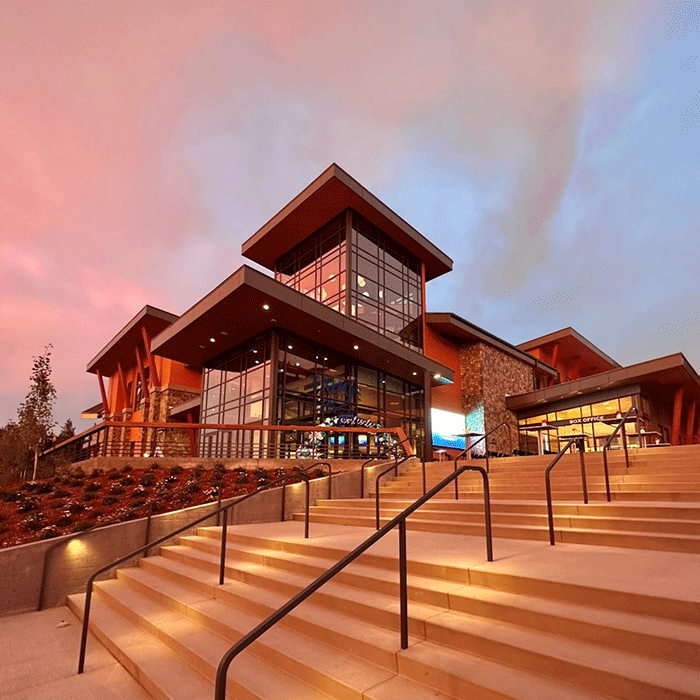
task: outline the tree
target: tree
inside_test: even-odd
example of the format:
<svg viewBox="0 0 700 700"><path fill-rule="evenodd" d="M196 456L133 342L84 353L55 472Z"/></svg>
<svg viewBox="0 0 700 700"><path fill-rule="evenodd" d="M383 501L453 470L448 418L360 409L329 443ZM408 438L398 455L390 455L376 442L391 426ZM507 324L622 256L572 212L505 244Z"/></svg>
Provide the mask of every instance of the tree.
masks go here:
<svg viewBox="0 0 700 700"><path fill-rule="evenodd" d="M71 419L69 417L63 425L59 434L56 440L57 443L60 443L70 438L75 436L75 429Z"/></svg>
<svg viewBox="0 0 700 700"><path fill-rule="evenodd" d="M18 425L25 444L34 454L32 479L36 479L39 453L43 445L48 439L55 424L52 413L56 395L56 391L51 381L50 349L52 345L48 344L43 355L33 358L33 365L30 377L30 388L26 398L18 410Z"/></svg>
<svg viewBox="0 0 700 700"><path fill-rule="evenodd" d="M29 452L18 424L11 421L9 421L5 427L0 429L0 482L5 481L12 481L20 478L27 468L29 460Z"/></svg>

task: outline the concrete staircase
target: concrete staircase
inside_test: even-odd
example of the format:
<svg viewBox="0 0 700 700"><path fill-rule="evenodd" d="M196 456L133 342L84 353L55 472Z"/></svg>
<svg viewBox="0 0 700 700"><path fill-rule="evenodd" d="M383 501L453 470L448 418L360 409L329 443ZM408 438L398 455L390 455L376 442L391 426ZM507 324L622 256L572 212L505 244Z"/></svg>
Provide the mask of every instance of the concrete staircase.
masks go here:
<svg viewBox="0 0 700 700"><path fill-rule="evenodd" d="M600 454L586 453L586 464L589 504L583 504L579 454L565 455L552 472L555 537L560 542L696 553L700 553L700 445L675 448L659 448L631 451L629 470L620 451L610 453L609 466L612 503L606 502L602 460ZM499 537L549 541L543 472L553 456L490 459L490 483L493 535ZM459 500L455 500L453 485L449 486L410 517L407 522L409 529L457 534L484 535L483 482L479 473L468 473L459 478ZM387 522L423 494L422 465L413 463L400 477L380 485L380 522ZM375 527L375 500L369 498L338 501L319 500L312 512L312 522ZM453 471L453 462L434 462L426 465L426 485L429 490ZM485 467L483 459L472 463Z"/></svg>
<svg viewBox="0 0 700 700"><path fill-rule="evenodd" d="M234 661L229 672L228 697L244 700L462 700L509 700L700 699L700 558L689 548L700 505L666 501L557 506L557 530L562 543L553 548L524 531L540 532L527 518L542 518L542 505L535 497L505 498L494 501L497 536L494 563L485 563L478 492L464 479L464 500L442 498L411 517L408 531L409 648L400 650L396 531L389 534L265 634ZM229 527L225 585L218 586L220 528L204 527L111 579L96 583L90 629L156 699L212 699L215 669L227 648L369 536L367 507L373 499L321 503L315 508L310 539L304 540L300 521ZM673 484L692 484L698 450L678 449L678 460L657 465L657 455L634 455L630 473L684 477ZM385 518L409 501L419 474L414 467L384 488ZM616 540L617 547L570 545L563 532L596 534L637 537L635 545ZM493 461L492 472L504 485L518 481L506 464L518 463L518 472L534 480L541 461ZM624 482L624 468L613 458L616 485L671 482ZM563 480L579 469L576 455L560 466ZM70 596L70 607L80 616L85 596ZM437 480L447 464L429 466L431 482ZM451 524L460 531L438 531ZM688 540L675 548L668 543Z"/></svg>

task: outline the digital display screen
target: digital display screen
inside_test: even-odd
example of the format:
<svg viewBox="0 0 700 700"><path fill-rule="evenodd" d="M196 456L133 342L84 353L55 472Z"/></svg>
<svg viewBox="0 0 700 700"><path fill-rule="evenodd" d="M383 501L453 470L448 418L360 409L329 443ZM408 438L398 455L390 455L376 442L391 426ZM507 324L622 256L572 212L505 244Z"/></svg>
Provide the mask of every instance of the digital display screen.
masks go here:
<svg viewBox="0 0 700 700"><path fill-rule="evenodd" d="M462 450L466 448L466 443L465 438L462 434L466 431L466 421L464 415L439 409L431 408L431 415L432 437L433 446L438 447L444 447L458 449Z"/></svg>

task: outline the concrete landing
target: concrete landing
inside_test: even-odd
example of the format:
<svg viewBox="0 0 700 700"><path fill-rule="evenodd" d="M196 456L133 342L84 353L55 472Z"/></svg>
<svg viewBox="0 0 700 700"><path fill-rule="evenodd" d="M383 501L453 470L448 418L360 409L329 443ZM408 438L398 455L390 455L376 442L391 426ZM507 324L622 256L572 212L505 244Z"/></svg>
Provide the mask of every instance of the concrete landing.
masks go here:
<svg viewBox="0 0 700 700"><path fill-rule="evenodd" d="M644 595L666 597L700 603L700 556L692 554L561 543L553 547L547 542L493 538L494 562L486 562L485 541L483 537L414 531L407 530L407 555L409 560L472 570L494 572ZM229 531L264 538L273 538L291 542L304 542L350 551L373 533L373 528L311 523L309 540L303 539L303 522L286 521L232 526ZM367 553L398 557L398 533L396 529L372 547Z"/></svg>
<svg viewBox="0 0 700 700"><path fill-rule="evenodd" d="M77 617L65 606L41 611L0 618L0 647L3 651L0 666L0 700L73 700L98 698L102 700L152 700L150 696L100 643L91 634L88 643L85 672L81 675L76 674L81 624ZM64 621L68 626L57 626Z"/></svg>

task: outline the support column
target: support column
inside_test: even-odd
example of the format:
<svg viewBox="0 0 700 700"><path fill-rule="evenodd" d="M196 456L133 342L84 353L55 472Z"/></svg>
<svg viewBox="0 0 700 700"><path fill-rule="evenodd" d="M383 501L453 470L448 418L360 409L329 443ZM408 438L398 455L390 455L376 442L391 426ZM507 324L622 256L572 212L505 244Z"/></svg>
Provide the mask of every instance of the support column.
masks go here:
<svg viewBox="0 0 700 700"><path fill-rule="evenodd" d="M151 348L150 339L147 333L145 326L142 326L141 329L144 342L146 357L148 360L150 368L150 381L152 382L152 386L159 387L160 383L156 365L154 358L151 352Z"/></svg>
<svg viewBox="0 0 700 700"><path fill-rule="evenodd" d="M105 389L102 374L98 368L97 374L100 391L103 405L103 409L104 419L107 420L110 416L110 409L108 400Z"/></svg>
<svg viewBox="0 0 700 700"><path fill-rule="evenodd" d="M693 444L694 431L696 408L696 401L692 400L689 408L687 420L686 429L685 444Z"/></svg>
<svg viewBox="0 0 700 700"><path fill-rule="evenodd" d="M683 403L683 386L678 386L675 393L671 437L671 445L680 445L681 418Z"/></svg>

